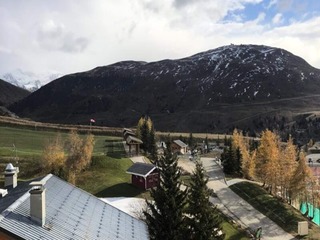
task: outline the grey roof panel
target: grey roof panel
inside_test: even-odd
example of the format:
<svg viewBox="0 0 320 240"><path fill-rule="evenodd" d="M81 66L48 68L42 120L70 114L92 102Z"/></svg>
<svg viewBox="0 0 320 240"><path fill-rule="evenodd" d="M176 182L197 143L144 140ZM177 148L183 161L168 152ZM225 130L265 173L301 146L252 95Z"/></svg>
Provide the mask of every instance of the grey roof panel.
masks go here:
<svg viewBox="0 0 320 240"><path fill-rule="evenodd" d="M136 239L148 239L148 235L146 226L142 221L138 220L90 194L52 175L48 175L45 185L46 191L46 223L44 227L39 226L32 221L29 216L30 202L30 195L28 191L30 188L26 190L24 195L19 198L18 201L1 213L0 218L0 227L24 239L101 239L105 240L110 239L121 239L125 240Z"/></svg>
<svg viewBox="0 0 320 240"><path fill-rule="evenodd" d="M134 163L127 171L128 172L126 173L133 174L145 177L151 173L156 167L155 165L151 164L136 162L138 163Z"/></svg>

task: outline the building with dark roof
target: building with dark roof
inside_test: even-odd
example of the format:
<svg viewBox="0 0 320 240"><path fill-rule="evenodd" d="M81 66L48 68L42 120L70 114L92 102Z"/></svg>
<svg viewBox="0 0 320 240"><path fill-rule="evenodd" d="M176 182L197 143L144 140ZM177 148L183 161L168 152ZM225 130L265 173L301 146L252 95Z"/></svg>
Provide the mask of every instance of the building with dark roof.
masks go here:
<svg viewBox="0 0 320 240"><path fill-rule="evenodd" d="M132 184L136 186L145 190L158 186L159 182L159 171L158 169L155 165L151 164L137 162L132 165L127 171L127 173L132 175L131 176Z"/></svg>
<svg viewBox="0 0 320 240"><path fill-rule="evenodd" d="M8 194L0 199L0 239L91 239L112 240L116 239L129 240L140 240L149 239L147 229L145 223L137 219L101 200L87 192L76 187L51 174L47 176L19 184L14 188L8 191Z"/></svg>

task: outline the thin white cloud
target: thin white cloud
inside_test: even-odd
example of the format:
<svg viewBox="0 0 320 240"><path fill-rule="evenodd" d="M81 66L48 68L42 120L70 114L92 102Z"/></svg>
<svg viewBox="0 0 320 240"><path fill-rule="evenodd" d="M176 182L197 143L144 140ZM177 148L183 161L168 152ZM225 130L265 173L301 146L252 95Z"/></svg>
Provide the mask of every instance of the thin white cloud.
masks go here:
<svg viewBox="0 0 320 240"><path fill-rule="evenodd" d="M281 24L283 21L283 15L281 13L277 13L272 19L272 23L276 25L279 24Z"/></svg>
<svg viewBox="0 0 320 240"><path fill-rule="evenodd" d="M261 23L265 18L266 16L267 15L263 12L261 12L257 15L259 16L253 21L257 24Z"/></svg>
<svg viewBox="0 0 320 240"><path fill-rule="evenodd" d="M270 0L270 1L267 7L268 9L277 4L278 0Z"/></svg>

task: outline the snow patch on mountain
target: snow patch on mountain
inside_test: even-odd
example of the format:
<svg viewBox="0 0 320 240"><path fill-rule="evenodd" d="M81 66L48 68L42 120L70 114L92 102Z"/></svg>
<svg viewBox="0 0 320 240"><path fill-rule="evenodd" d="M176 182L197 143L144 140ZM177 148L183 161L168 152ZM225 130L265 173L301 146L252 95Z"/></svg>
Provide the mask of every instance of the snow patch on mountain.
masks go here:
<svg viewBox="0 0 320 240"><path fill-rule="evenodd" d="M38 89L42 86L62 76L63 75L57 72L37 73L35 73L21 70L22 69L16 69L16 70L9 72L0 74L0 79L2 79L16 86L23 88L32 92L37 90Z"/></svg>

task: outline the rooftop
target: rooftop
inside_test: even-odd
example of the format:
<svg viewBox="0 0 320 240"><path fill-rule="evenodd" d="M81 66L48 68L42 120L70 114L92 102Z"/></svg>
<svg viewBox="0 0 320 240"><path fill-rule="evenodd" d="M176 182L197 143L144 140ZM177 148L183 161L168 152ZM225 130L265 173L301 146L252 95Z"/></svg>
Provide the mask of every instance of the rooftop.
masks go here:
<svg viewBox="0 0 320 240"><path fill-rule="evenodd" d="M129 135L126 139L127 144L138 144L136 143L141 144L144 143L139 139L133 136Z"/></svg>
<svg viewBox="0 0 320 240"><path fill-rule="evenodd" d="M186 144L180 140L174 140L173 142L177 144L178 145L183 148L183 147L187 147L187 144Z"/></svg>
<svg viewBox="0 0 320 240"><path fill-rule="evenodd" d="M9 191L8 195L0 199L0 232L1 229L23 239L101 239L105 240L110 239L137 240L144 239L148 239L146 224L139 220L86 192L70 184L51 174L42 178L36 179L36 181L41 181L46 189L46 222L43 227L32 221L30 217L30 196L29 191L31 188L28 182L21 183L14 189Z"/></svg>
<svg viewBox="0 0 320 240"><path fill-rule="evenodd" d="M145 177L147 176L155 170L153 169L157 169L155 168L157 167L152 164L143 163L137 162L138 163L134 163L127 171L127 173L136 175Z"/></svg>

